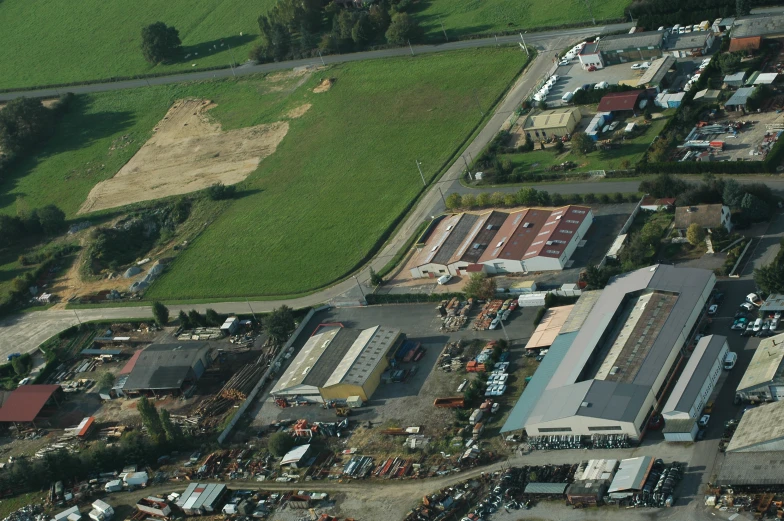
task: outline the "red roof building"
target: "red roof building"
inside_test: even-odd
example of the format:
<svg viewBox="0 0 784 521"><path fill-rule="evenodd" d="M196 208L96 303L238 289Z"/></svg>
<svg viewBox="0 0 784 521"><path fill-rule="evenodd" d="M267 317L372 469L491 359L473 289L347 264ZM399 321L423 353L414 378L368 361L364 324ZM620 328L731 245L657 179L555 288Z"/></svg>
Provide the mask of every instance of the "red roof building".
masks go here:
<svg viewBox="0 0 784 521"><path fill-rule="evenodd" d="M603 97L599 103L597 111L602 112L632 111L639 107L637 103L644 91L642 90L633 90L635 91L617 92L608 94Z"/></svg>
<svg viewBox="0 0 784 521"><path fill-rule="evenodd" d="M50 402L50 399L56 403L57 398L56 395L61 389L59 385L24 385L12 391L0 409L0 422L19 423L33 423L40 413L43 408Z"/></svg>
<svg viewBox="0 0 784 521"><path fill-rule="evenodd" d="M729 52L738 52L740 51L747 52L759 50L763 39L759 36L752 36L754 37L732 38L729 47Z"/></svg>

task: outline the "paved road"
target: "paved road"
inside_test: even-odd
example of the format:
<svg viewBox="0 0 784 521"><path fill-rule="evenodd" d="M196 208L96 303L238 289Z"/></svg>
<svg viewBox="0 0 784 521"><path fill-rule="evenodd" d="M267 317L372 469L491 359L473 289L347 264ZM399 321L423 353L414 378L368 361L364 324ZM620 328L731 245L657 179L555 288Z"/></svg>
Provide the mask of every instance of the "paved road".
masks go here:
<svg viewBox="0 0 784 521"><path fill-rule="evenodd" d="M444 210L440 189L458 187L463 161L459 158L436 185L431 186L405 221L366 268L357 274L358 281L352 277L324 290L304 297L277 301L255 301L250 303L254 312L267 312L282 305L298 308L320 305L338 297L360 299L359 281L367 287L370 265L377 271L381 270L405 244L421 222ZM43 341L66 328L83 321L124 318L146 318L151 316L150 307L128 307L124 308L97 308L75 311L42 311L0 319L0 361L11 352L31 352ZM465 151L475 157L498 131L551 66L551 56L541 52L514 85L489 120ZM558 50L573 44L587 35L622 29L629 24L612 26L532 34L526 42L543 50ZM249 303L242 301L169 307L174 315L181 309L196 309L203 312L209 306L220 313L247 312ZM414 51L432 52L496 44L494 39L460 41L440 46L415 46ZM400 50L391 50L326 57L331 63L392 56ZM85 92L139 86L137 81L79 87ZM310 60L243 68L243 73L260 72L270 67L287 68L313 62ZM178 75L154 80L161 83L198 79L196 75ZM516 41L513 37L498 38L501 43Z"/></svg>
<svg viewBox="0 0 784 521"><path fill-rule="evenodd" d="M7 101L20 96L35 97L58 97L62 92L91 93L200 80L231 77L308 66L316 66L391 57L421 54L500 45L516 44L521 41L519 35L458 41L435 45L421 45L411 48L405 47L355 53L324 56L323 60L314 58L256 65L246 64L234 69L175 74L154 78L102 83L87 85L12 92L0 94L0 101ZM532 33L524 36L526 44L537 47L541 46L560 51L560 47L548 45L552 42L565 38L575 42L590 36L605 33L616 32L630 29L634 24L626 23L593 27L589 27Z"/></svg>

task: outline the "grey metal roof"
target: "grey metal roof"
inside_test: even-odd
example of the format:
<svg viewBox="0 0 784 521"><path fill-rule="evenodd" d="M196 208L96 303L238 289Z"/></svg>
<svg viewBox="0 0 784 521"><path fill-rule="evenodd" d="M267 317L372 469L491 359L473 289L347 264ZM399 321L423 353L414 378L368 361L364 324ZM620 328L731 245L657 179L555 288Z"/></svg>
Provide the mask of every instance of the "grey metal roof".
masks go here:
<svg viewBox="0 0 784 521"><path fill-rule="evenodd" d="M727 448L727 452L756 452L770 450L773 444L778 450L784 440L784 401L779 401L757 407L745 412Z"/></svg>
<svg viewBox="0 0 784 521"><path fill-rule="evenodd" d="M701 390L717 359L727 342L726 336L710 335L699 340L685 367L671 393L662 411L664 414L671 411L688 412L695 402Z"/></svg>
<svg viewBox="0 0 784 521"><path fill-rule="evenodd" d="M663 31L648 31L638 33L607 36L603 36L598 45L598 49L603 52L620 51L630 49L640 49L652 47L661 48L663 40Z"/></svg>
<svg viewBox="0 0 784 521"><path fill-rule="evenodd" d="M545 422L576 415L620 421L633 421L637 416L656 379L665 367L668 358L674 349L680 349L683 330L695 309L704 305L703 295L715 279L713 273L707 270L660 265L638 270L618 276L603 290L578 331L559 335L504 425L502 432L522 429L527 424ZM676 294L677 299L633 377L626 381L617 381L584 379L607 328L615 325L613 321L622 309L627 294L647 289Z"/></svg>
<svg viewBox="0 0 784 521"><path fill-rule="evenodd" d="M321 355L318 360L310 369L302 383L304 385L309 385L320 387L324 385L344 358L353 344L359 336L362 330L355 329L341 328Z"/></svg>
<svg viewBox="0 0 784 521"><path fill-rule="evenodd" d="M636 85L659 85L669 71L676 64L676 59L672 56L666 56L652 61L650 66L644 73Z"/></svg>
<svg viewBox="0 0 784 521"><path fill-rule="evenodd" d="M445 265L448 264L449 260L469 233L475 222L479 219L479 215L468 213L462 215L459 221L441 246L432 260L433 263Z"/></svg>
<svg viewBox="0 0 784 521"><path fill-rule="evenodd" d="M609 493L620 492L634 490L640 490L643 486L650 470L652 466L653 460L651 456L643 456L639 457L621 460L619 468L608 490Z"/></svg>
<svg viewBox="0 0 784 521"><path fill-rule="evenodd" d="M739 38L755 36L768 36L784 34L784 13L767 13L765 14L753 15L736 18L732 24L731 35L732 38Z"/></svg>
<svg viewBox="0 0 784 521"><path fill-rule="evenodd" d="M399 329L382 326L375 326L361 331L354 343L323 385L319 385L325 387L342 383L360 386L364 385L372 373L394 345L397 345L402 333Z"/></svg>
<svg viewBox="0 0 784 521"><path fill-rule="evenodd" d="M726 452L717 478L713 485L726 486L753 485L781 485L784 474L784 451L773 451L769 452Z"/></svg>
<svg viewBox="0 0 784 521"><path fill-rule="evenodd" d="M726 103L725 101L725 106L730 106L745 105L748 99L756 87L746 87L742 88L739 88L730 98Z"/></svg>
<svg viewBox="0 0 784 521"><path fill-rule="evenodd" d="M531 413L536 405L554 373L564 359L573 340L577 336L576 332L558 335L549 349L548 353L539 365L530 382L526 386L521 396L513 408L501 430L502 433L523 429Z"/></svg>
<svg viewBox="0 0 784 521"><path fill-rule="evenodd" d="M527 484L524 490L524 494L544 494L555 495L564 494L569 484L567 483L547 483L533 482Z"/></svg>
<svg viewBox="0 0 784 521"><path fill-rule="evenodd" d="M593 290L591 291L583 291L569 314L560 331L560 334L575 332L579 330L583 325L588 315L601 294L601 290Z"/></svg>
<svg viewBox="0 0 784 521"><path fill-rule="evenodd" d="M740 392L752 389L761 385L766 385L772 382L777 376L781 376L784 366L781 361L784 361L784 334L780 334L772 337L766 338L760 342L737 388L737 392Z"/></svg>
<svg viewBox="0 0 784 521"><path fill-rule="evenodd" d="M191 373L193 365L206 354L210 347L208 343L202 342L185 342L181 344L153 344L143 351L137 360L132 371L127 380L123 389L126 391L155 389L159 390L180 388Z"/></svg>
<svg viewBox="0 0 784 521"><path fill-rule="evenodd" d="M665 46L665 49L670 50L684 50L701 48L705 46L708 38L712 33L709 31L698 31L695 32L673 35L673 37L669 38Z"/></svg>
<svg viewBox="0 0 784 521"><path fill-rule="evenodd" d="M761 311L784 311L784 294L771 294L764 302L761 307Z"/></svg>

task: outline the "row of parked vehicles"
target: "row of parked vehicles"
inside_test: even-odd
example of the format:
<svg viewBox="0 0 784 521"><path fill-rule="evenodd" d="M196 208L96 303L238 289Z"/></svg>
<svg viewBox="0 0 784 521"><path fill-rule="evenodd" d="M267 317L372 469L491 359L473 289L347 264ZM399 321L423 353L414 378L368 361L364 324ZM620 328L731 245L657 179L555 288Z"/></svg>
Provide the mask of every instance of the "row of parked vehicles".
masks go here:
<svg viewBox="0 0 784 521"><path fill-rule="evenodd" d="M500 310L497 313L495 317L490 324L489 329L493 330L497 328L501 325L501 322L505 322L509 317L512 311L514 311L518 306L518 301L514 299L508 299L503 302Z"/></svg>

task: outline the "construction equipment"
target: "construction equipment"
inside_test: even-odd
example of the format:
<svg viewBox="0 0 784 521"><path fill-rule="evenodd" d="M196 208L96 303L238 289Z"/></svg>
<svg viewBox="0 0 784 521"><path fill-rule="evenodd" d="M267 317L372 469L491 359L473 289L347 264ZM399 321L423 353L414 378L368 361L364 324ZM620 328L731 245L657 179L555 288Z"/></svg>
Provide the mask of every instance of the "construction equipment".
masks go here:
<svg viewBox="0 0 784 521"><path fill-rule="evenodd" d="M345 417L350 415L351 409L348 407L335 407L335 412L338 417Z"/></svg>

